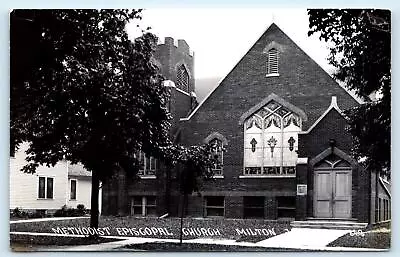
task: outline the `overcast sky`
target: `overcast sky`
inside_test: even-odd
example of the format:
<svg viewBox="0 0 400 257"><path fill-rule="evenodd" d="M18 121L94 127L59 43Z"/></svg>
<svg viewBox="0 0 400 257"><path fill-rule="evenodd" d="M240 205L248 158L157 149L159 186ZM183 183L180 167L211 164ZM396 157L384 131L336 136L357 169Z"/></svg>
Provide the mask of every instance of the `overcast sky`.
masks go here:
<svg viewBox="0 0 400 257"><path fill-rule="evenodd" d="M267 9L219 8L209 9L205 8L189 9L177 8L149 9L143 11L143 20L138 24L143 28L150 26L152 32L162 39L167 36L172 36L175 40L184 38L195 53L195 78L224 77L234 66L269 26L273 21L325 70L331 73L332 69L327 62L328 51L324 42L320 42L317 36L308 37L308 18L306 9ZM128 25L127 29L131 38L137 36L136 21Z"/></svg>

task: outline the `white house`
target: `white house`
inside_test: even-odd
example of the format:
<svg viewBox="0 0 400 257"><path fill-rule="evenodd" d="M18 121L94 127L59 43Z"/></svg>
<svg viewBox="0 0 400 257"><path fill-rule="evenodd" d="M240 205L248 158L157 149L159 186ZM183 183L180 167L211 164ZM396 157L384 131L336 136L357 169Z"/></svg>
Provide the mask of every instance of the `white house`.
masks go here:
<svg viewBox="0 0 400 257"><path fill-rule="evenodd" d="M82 204L88 209L90 209L91 185L91 173L82 167L84 166L80 164L73 165L66 161L60 161L53 167L39 166L35 174L27 174L22 172L21 169L27 162L25 160L26 154L25 152L28 148L28 143L23 143L13 157L10 157L10 210L17 208L27 211L45 211L49 213L53 213L58 209L65 205L76 208L78 204Z"/></svg>

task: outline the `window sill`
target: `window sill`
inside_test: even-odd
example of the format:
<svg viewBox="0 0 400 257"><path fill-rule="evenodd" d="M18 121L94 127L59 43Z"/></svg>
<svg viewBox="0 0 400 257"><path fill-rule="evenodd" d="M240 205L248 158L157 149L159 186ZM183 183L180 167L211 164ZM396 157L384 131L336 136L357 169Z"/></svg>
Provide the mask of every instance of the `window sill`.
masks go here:
<svg viewBox="0 0 400 257"><path fill-rule="evenodd" d="M211 178L220 179L224 179L224 175L215 175Z"/></svg>
<svg viewBox="0 0 400 257"><path fill-rule="evenodd" d="M54 198L37 198L37 200L54 200Z"/></svg>
<svg viewBox="0 0 400 257"><path fill-rule="evenodd" d="M154 175L139 175L141 179L156 179L156 176Z"/></svg>
<svg viewBox="0 0 400 257"><path fill-rule="evenodd" d="M270 74L266 74L266 77L279 77L279 73L272 73Z"/></svg>
<svg viewBox="0 0 400 257"><path fill-rule="evenodd" d="M76 202L78 200L76 199L69 199L69 201L73 201Z"/></svg>
<svg viewBox="0 0 400 257"><path fill-rule="evenodd" d="M294 178L297 176L295 175L240 175L239 178Z"/></svg>
<svg viewBox="0 0 400 257"><path fill-rule="evenodd" d="M176 86L176 91L177 91L188 96L189 96L191 95L187 92L177 87Z"/></svg>

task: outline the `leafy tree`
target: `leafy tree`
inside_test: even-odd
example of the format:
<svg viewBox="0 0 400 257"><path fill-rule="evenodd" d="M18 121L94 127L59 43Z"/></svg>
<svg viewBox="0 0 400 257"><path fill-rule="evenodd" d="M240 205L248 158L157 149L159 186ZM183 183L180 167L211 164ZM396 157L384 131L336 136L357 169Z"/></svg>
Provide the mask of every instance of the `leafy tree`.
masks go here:
<svg viewBox="0 0 400 257"><path fill-rule="evenodd" d="M363 160L370 168L386 172L390 172L390 163L391 93L391 13L387 10L366 10L350 9L334 10L328 9L316 10L312 9L307 11L309 16L309 35L317 33L321 39L331 43L329 61L337 69L334 77L340 81L344 82L347 88L354 91L365 103L346 112L350 119L350 126L349 130L353 136L354 146L353 150L355 158ZM371 100L370 94L377 95L377 99Z"/></svg>
<svg viewBox="0 0 400 257"><path fill-rule="evenodd" d="M169 95L156 67L151 60L153 49L157 41L154 35L146 32L131 43L125 29L127 22L141 18L140 10L16 10L11 13L11 103L10 142L12 151L24 140L30 143L27 160L29 163L23 168L23 172L34 173L39 165L54 165L59 161L64 159L74 163L81 162L92 174L91 227L98 227L98 202L99 182L108 179L114 171L121 168L129 174L135 174L140 166L134 154L141 150L174 166L178 161L184 164L195 157L183 147L173 145L169 138L170 116L165 106Z"/></svg>
<svg viewBox="0 0 400 257"><path fill-rule="evenodd" d="M185 214L186 210L186 206L188 201L188 196L194 192L198 192L202 184L201 178L205 180L209 180L214 175L211 168L214 163L218 161L218 157L210 155L210 154L215 146L211 144L206 144L201 147L193 146L189 148L181 148L181 151L177 151L182 153L180 157L180 162L184 164L180 166L179 181L179 191L182 196L181 206L180 223L180 244L182 244L183 236L183 218Z"/></svg>

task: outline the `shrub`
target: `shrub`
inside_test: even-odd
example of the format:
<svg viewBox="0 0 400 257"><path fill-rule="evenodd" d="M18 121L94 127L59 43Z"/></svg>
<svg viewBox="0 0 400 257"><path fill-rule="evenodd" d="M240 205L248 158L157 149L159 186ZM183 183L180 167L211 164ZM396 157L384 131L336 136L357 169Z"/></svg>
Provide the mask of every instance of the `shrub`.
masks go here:
<svg viewBox="0 0 400 257"><path fill-rule="evenodd" d="M71 208L66 205L62 206L61 209L57 210L54 214L55 217L73 217L82 216L86 214L85 208L83 204L79 204L77 207L77 209Z"/></svg>
<svg viewBox="0 0 400 257"><path fill-rule="evenodd" d="M28 216L28 214L24 211L17 207L14 209L13 210L11 216L14 217L20 218L24 218Z"/></svg>
<svg viewBox="0 0 400 257"><path fill-rule="evenodd" d="M78 204L77 206L77 210L80 217L81 216L85 215L87 211L84 205L82 204Z"/></svg>
<svg viewBox="0 0 400 257"><path fill-rule="evenodd" d="M46 217L46 210L37 210L34 212L28 212L27 214L28 218L42 218Z"/></svg>

